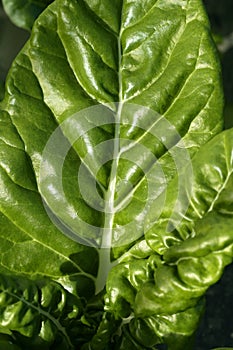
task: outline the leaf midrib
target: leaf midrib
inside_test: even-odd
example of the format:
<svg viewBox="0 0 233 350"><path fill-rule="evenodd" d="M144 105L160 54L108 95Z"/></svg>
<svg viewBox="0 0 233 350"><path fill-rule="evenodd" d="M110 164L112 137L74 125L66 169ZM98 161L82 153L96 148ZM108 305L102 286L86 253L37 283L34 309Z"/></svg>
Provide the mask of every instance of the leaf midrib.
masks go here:
<svg viewBox="0 0 233 350"><path fill-rule="evenodd" d="M118 39L118 80L119 92L117 104L117 109L115 123L114 145L113 158L108 189L105 195L105 218L101 244L99 258L99 266L98 273L96 281L96 293L103 289L109 272L113 265L111 261L111 251L113 234L114 216L115 216L114 203L115 193L117 177L117 170L119 162L120 157L120 145L119 141L120 137L120 125L122 108L124 102L122 96L122 72L121 68L122 56L122 52L121 39L123 30L121 24ZM123 5L122 10L123 12Z"/></svg>

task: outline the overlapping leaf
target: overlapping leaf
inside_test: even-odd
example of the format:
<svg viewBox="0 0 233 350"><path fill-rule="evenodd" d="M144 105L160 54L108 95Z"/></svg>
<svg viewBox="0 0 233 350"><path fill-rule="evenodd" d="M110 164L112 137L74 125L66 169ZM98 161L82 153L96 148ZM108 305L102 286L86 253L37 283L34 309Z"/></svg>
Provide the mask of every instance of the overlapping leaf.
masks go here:
<svg viewBox="0 0 233 350"><path fill-rule="evenodd" d="M217 282L223 273L224 267L232 262L233 254L233 227L232 204L232 161L233 147L232 140L233 130L228 130L218 135L204 146L192 160L193 170L192 187L183 186L183 194L173 207L175 218L169 226L169 219L164 215L150 230L147 236L149 245L159 252L163 252L163 260L158 253L142 259L133 252L126 254L121 263L112 269L107 284L107 292L106 303L116 318L128 317L134 313L136 317L131 320L129 324L131 335L137 337L140 322L144 322L148 318L148 329L161 337L172 349L173 345L169 344L173 331L171 326L168 327L169 333L162 326L163 322L161 318L165 317L167 326L171 317L173 327L177 327L176 335L180 328L179 317L184 318L182 324L186 323L185 331L188 331L188 320L195 323L195 317L197 323L202 310L197 306L209 286ZM168 186L167 199L171 204L174 192L173 182ZM189 181L189 166L184 171L182 179ZM168 206L164 206L164 213L168 212ZM195 325L191 324L190 330L195 329ZM138 327L133 325L138 319ZM152 320L160 324L156 327ZM154 343L159 342L155 336ZM183 348L180 343L178 349ZM188 349L193 347L187 345ZM187 198L189 204L187 208Z"/></svg>

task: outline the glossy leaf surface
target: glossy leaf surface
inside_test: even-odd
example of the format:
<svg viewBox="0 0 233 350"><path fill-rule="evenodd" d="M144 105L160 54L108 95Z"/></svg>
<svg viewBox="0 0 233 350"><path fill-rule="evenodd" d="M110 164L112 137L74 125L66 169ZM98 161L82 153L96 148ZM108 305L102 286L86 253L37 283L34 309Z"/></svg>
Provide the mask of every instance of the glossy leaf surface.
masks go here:
<svg viewBox="0 0 233 350"><path fill-rule="evenodd" d="M80 319L83 313L84 309L80 299L64 290L59 284L45 280L31 281L25 278L21 278L10 276L1 276L0 297L1 298L0 307L1 311L0 322L1 327L8 329L12 332L14 342L17 340L22 345L26 344L34 349L40 348L47 349L53 348L62 349L74 349L75 339L71 339L71 335L74 335L74 328L77 333L76 338L80 337L79 330L81 323ZM12 350L18 347L12 344ZM2 341L7 341L7 336L4 337Z"/></svg>
<svg viewBox="0 0 233 350"><path fill-rule="evenodd" d="M217 136L203 147L192 160L193 172L192 190L186 193L192 194L188 199L191 206L186 207L187 197L183 195L175 208L178 214L182 213L182 208L186 209L183 213L183 218L179 221L179 227L170 232L166 232L167 221L164 226L160 222L153 232L159 232L164 227L163 235L158 236L163 238L165 242L172 242L172 245L163 248L163 260L160 260L159 255L142 260L126 254L121 263L112 269L107 284L107 292L106 303L118 318L127 317L134 313L142 320L154 318L160 324L159 328L166 344L169 344L169 338L171 334L162 333L161 322L160 318L165 315L167 325L168 318L172 317L172 325L169 329L171 333L172 327L182 328L176 317L181 313L187 317L186 321L182 321L188 331L188 318L194 322L194 316L189 314L193 307L197 323L202 310L197 306L208 287L218 281L223 273L224 267L232 262L233 250L232 182L232 162L233 146L232 142L233 130L228 130ZM177 235L182 224L185 237ZM168 189L168 200L173 192L172 183ZM184 170L184 179L188 179L189 167ZM134 337L138 332L139 326L131 329ZM198 215L196 208L200 208L202 215ZM194 207L194 199L199 201L198 205ZM157 328L150 323L151 331ZM157 238L149 242L158 242ZM215 150L219 152L216 158ZM194 329L193 324L189 329ZM179 344L178 349L183 348ZM184 186L184 191L188 188ZM132 320L130 324L136 322Z"/></svg>
<svg viewBox="0 0 233 350"><path fill-rule="evenodd" d="M195 228L196 222L204 217L208 212L215 211L232 216L232 194L233 184L232 180L233 166L233 145L232 130L230 129L218 135L202 148L200 152L192 159L192 163L187 166L180 175L179 179L182 183L181 191L178 197L176 195L176 187L177 179L174 179L167 188L166 199L160 218L154 225L151 225L155 211L152 206L145 226L150 226L146 234L147 239L152 247L159 252L163 251L174 244L196 235Z"/></svg>
<svg viewBox="0 0 233 350"><path fill-rule="evenodd" d="M231 228L232 198L228 194L232 187L231 171L232 151L231 131L213 138L222 128L222 100L219 64L209 31L208 21L200 1L121 1L56 0L43 13L35 23L29 40L14 62L7 78L5 97L0 107L0 187L0 271L5 274L29 275L37 280L41 276L60 282L62 293L68 290L75 295L85 299L85 311L81 318L83 338L76 341L81 350L134 349L155 349L158 344L167 344L170 349L191 349L193 336L203 310L202 296L208 287L219 279L225 265L230 263L232 258L232 232ZM21 320L5 326L25 336L39 335L39 342L44 340L33 319L20 328ZM10 283L2 291L3 295L17 283L16 293L23 293L25 285L3 277L3 283ZM33 288L36 296L39 285L26 282L26 290ZM209 233L212 222L216 228L216 239ZM28 303L22 303L21 307L34 315ZM66 346L71 349L74 345L63 336ZM105 300L97 293L106 289ZM48 322L51 332L51 338L57 335ZM3 304L3 315L9 305ZM10 297L9 306L16 305ZM12 320L19 315L15 309ZM45 300L51 301L46 293Z"/></svg>

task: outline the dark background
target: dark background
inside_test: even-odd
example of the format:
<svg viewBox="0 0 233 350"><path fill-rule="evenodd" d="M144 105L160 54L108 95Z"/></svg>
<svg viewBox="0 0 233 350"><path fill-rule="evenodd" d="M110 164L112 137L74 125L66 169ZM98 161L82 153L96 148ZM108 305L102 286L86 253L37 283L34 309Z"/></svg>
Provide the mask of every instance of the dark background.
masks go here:
<svg viewBox="0 0 233 350"><path fill-rule="evenodd" d="M196 341L195 350L209 350L218 347L233 347L233 265L229 265L226 269L222 278L215 286L211 287L207 293L207 301L206 312L197 334ZM210 19L213 34L219 49L219 53L222 65L223 84L225 96L225 108L224 112L225 124L225 128L233 127L233 0L207 0L203 1ZM1 96L5 78L12 61L30 34L14 26L7 18L2 9L0 0L0 96Z"/></svg>
<svg viewBox="0 0 233 350"><path fill-rule="evenodd" d="M206 7L210 20L213 34L219 43L218 44L222 66L223 82L225 97L225 123L226 127L232 127L233 125L233 61L233 0L203 0Z"/></svg>
<svg viewBox="0 0 233 350"><path fill-rule="evenodd" d="M1 0L0 1L0 83L2 88L4 80L13 59L19 51L22 46L27 39L29 35L25 30L20 29L13 25L10 21L6 16L2 8L2 4Z"/></svg>

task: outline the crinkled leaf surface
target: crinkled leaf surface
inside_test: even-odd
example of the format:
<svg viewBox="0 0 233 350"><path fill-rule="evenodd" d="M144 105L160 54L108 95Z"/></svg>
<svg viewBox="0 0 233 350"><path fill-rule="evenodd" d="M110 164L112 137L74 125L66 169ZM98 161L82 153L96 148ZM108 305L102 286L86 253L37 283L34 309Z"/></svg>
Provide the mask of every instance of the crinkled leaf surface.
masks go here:
<svg viewBox="0 0 233 350"><path fill-rule="evenodd" d="M17 345L24 347L36 349L58 349L62 350L69 349L74 349L74 346L82 344L86 336L93 333L92 325L84 322L85 305L79 297L75 296L67 291L59 284L45 279L35 280L34 281L17 276L1 275L0 280L0 291L1 295L0 308L1 312L0 319L0 325L11 330L11 335L3 334L0 338L0 342L7 350L7 341L10 350L10 342L12 345L12 349L18 349Z"/></svg>
<svg viewBox="0 0 233 350"><path fill-rule="evenodd" d="M25 279L14 278L11 276L1 276L1 317L0 321L2 326L6 326L13 331L18 331L19 329L24 336L36 337L41 331L41 337L50 342L54 341L53 337L57 333L53 333L52 329L55 328L58 333L65 331L59 319L64 310L67 300L68 302L67 317L69 313L77 316L80 312L81 302L70 293L71 300L64 298L66 292L56 283L42 281L36 285L37 284ZM65 333L66 341L69 342L69 337ZM52 310L52 305L54 305L54 310Z"/></svg>
<svg viewBox="0 0 233 350"><path fill-rule="evenodd" d="M174 178L167 188L167 194L165 203L159 219L156 221L152 219L156 212L156 208L152 206L145 222L147 239L153 247L153 249L161 253L176 242L183 240L196 235L195 230L196 221L202 219L208 212L215 211L231 216L233 212L232 201L233 177L232 179L233 167L233 148L232 129L217 136L208 143L192 160L192 164L187 166L179 176L183 184L178 197L176 194L177 190L177 178Z"/></svg>
<svg viewBox="0 0 233 350"><path fill-rule="evenodd" d="M113 1L55 0L35 22L30 39L13 64L7 79L5 97L1 104L0 127L0 206L1 272L50 278L59 282L67 289L88 299L103 288L109 272L105 311L95 336L82 349L146 349L153 349L159 343L165 342L170 346L176 338L177 349L190 348L192 335L203 309L201 298L206 289L219 278L223 268L232 258L224 253L203 255L193 267L195 276L200 277L203 267L209 272L217 259L219 270L209 279L204 277L197 287L180 262L173 259L185 243L185 257L199 238L204 245L206 231L198 238L193 237L199 226L195 222L217 206L228 201L226 174L224 157L211 159L208 174L215 179L210 183L208 203L199 202L203 215L199 217L193 199L198 191L208 188L208 180L199 170L206 174L204 169L210 147L203 156L196 155L197 173L192 169L190 161L202 145L220 131L222 126L222 102L218 61L209 31L208 21L200 1ZM191 186L193 197L180 185L191 176L194 181ZM223 175L216 179L218 183L214 188L216 174L212 172L217 161ZM184 218L177 218L176 212L180 205ZM170 221L175 225L169 232L165 229ZM164 260L159 256L168 249ZM186 208L189 225L185 223ZM226 150L221 136L222 151ZM170 248L171 242L180 244ZM111 270L113 263L118 265ZM231 149L229 144L227 158Z"/></svg>
<svg viewBox="0 0 233 350"><path fill-rule="evenodd" d="M129 321L129 328L132 336L137 338L142 344L144 337L139 334L140 324L148 320L148 328L153 330L158 335L173 349L171 339L173 328L177 326L175 333L182 329L178 321L182 320L181 324L185 324L185 329L182 334L188 335L189 326L191 332L195 328L194 323L198 324L198 314L202 312L201 308L197 308L207 288L218 281L222 274L224 267L232 262L233 250L232 181L233 130L231 129L218 135L201 148L192 160L193 172L192 188L183 186L184 193L173 208L175 213L183 216L181 220L172 220L173 230L168 230L171 226L163 215L157 226L152 227L148 234L148 241L155 250L163 252L163 260L159 254L150 255L147 259L140 259L133 250L121 258L121 262L111 270L107 283L106 305L114 312L117 318L128 317L134 312L138 325L134 327L135 319ZM171 201L174 188L174 179L168 187L167 199ZM168 326L168 320L172 318L172 325L167 333L162 327L164 316ZM184 169L184 179L189 179L190 167ZM152 320L159 323L161 327L153 325ZM190 313L193 307L195 311L195 317ZM183 348L180 342L178 349ZM164 212L169 209L165 205ZM180 319L176 320L178 316L182 315ZM187 208L187 195L189 204ZM183 207L187 210L182 212Z"/></svg>

